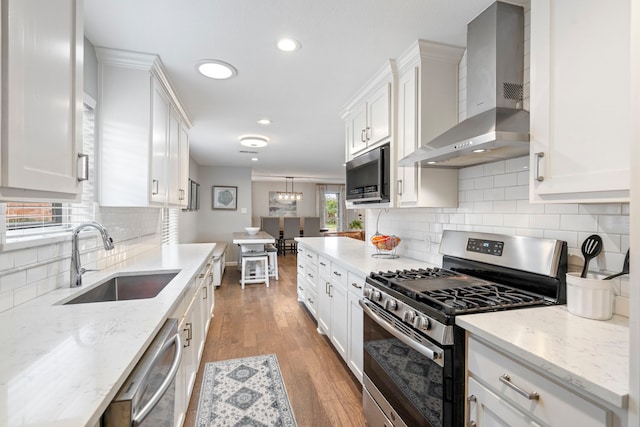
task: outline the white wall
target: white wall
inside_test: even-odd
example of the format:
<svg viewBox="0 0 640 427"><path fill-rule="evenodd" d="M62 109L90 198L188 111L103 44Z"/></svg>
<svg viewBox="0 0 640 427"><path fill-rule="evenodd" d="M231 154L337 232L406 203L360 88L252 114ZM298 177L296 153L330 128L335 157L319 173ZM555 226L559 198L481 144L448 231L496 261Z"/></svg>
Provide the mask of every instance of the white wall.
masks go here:
<svg viewBox="0 0 640 427"><path fill-rule="evenodd" d="M230 246L227 252L227 262L237 262L237 255L235 250L231 250L232 245L232 232L243 231L244 227L251 226L252 204L252 196L251 169L247 168L212 166L200 166L198 173L201 192L201 205L197 215L196 242L227 242ZM213 185L222 186L237 186L237 210L212 210L211 194Z"/></svg>
<svg viewBox="0 0 640 427"><path fill-rule="evenodd" d="M252 181L252 201L253 209L251 222L253 226L260 226L260 218L263 216L269 216L269 191L285 191L285 184L284 179L281 181ZM297 202L297 216L301 217L310 216L317 216L316 199L316 183L294 183L294 191L303 193L303 200ZM290 182L288 186L288 191L292 191Z"/></svg>

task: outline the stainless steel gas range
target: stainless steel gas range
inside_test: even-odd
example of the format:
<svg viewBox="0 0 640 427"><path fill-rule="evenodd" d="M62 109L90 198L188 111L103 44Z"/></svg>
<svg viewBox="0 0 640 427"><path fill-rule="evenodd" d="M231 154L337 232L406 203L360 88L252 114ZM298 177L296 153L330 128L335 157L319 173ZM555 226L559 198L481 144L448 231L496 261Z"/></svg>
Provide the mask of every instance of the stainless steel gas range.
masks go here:
<svg viewBox="0 0 640 427"><path fill-rule="evenodd" d="M455 427L464 425L464 406L465 340L464 331L455 325L455 316L466 314L564 303L567 256L566 241L473 232L445 231L440 246L444 267L370 273L366 280L363 299L359 302L364 311L364 377L363 406L368 425L372 427L411 426Z"/></svg>

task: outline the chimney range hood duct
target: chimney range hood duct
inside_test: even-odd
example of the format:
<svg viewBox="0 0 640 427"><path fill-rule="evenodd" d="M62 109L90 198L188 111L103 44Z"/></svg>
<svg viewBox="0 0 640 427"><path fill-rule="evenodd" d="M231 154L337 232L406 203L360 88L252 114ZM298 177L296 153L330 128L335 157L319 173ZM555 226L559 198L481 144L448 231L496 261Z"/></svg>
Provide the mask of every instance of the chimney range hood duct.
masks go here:
<svg viewBox="0 0 640 427"><path fill-rule="evenodd" d="M529 153L529 112L522 109L523 91L524 35L524 12L522 7L497 1L468 24L467 37L467 114L468 118L434 139L424 144L417 150L399 161L399 166L411 166L417 163L424 167L437 167L458 168L526 155Z"/></svg>

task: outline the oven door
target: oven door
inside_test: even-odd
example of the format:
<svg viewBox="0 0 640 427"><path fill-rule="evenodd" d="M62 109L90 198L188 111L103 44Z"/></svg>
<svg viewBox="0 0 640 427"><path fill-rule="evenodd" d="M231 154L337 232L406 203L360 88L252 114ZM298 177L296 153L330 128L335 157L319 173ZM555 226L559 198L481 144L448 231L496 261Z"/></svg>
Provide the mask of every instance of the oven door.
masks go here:
<svg viewBox="0 0 640 427"><path fill-rule="evenodd" d="M365 413L368 424L372 427L388 425L380 422L380 411L396 426L419 426L436 427L460 425L462 417L454 407L454 393L452 377L454 373L459 376L464 376L464 372L454 366L451 351L440 347L399 319L368 300L361 300L360 304L364 310L364 383L366 400ZM377 403L378 408L371 404L371 399Z"/></svg>

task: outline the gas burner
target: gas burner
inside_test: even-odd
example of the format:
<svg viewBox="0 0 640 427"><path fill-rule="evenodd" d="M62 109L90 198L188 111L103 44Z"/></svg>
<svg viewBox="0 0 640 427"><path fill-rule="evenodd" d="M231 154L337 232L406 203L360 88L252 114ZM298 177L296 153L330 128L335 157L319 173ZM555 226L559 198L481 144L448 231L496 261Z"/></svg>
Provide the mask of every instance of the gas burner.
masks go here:
<svg viewBox="0 0 640 427"><path fill-rule="evenodd" d="M405 270L398 270L394 272L390 271L386 272L372 273L372 275L389 282L399 283L405 281L413 281L421 279L439 278L457 276L458 274L454 272L436 267L432 268L424 268Z"/></svg>
<svg viewBox="0 0 640 427"><path fill-rule="evenodd" d="M473 286L461 288L441 289L423 292L422 295L441 304L444 310L449 314L456 314L469 313L477 311L484 311L544 304L545 301L543 297L524 291L496 284L486 284L488 285Z"/></svg>

